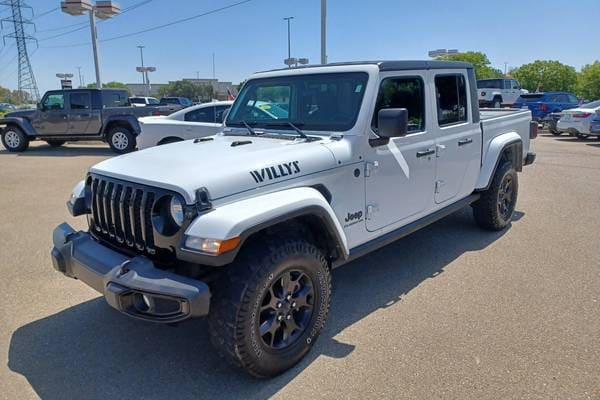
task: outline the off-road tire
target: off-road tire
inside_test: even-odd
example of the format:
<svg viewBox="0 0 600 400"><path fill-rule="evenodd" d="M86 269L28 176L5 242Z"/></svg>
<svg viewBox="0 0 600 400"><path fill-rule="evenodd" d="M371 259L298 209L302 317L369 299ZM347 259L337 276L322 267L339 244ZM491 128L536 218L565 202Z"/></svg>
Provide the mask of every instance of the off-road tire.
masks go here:
<svg viewBox="0 0 600 400"><path fill-rule="evenodd" d="M136 139L135 137L129 128L122 126L115 126L109 130L107 136L107 140L111 148L115 153L119 154L123 154L128 153L134 150L136 145Z"/></svg>
<svg viewBox="0 0 600 400"><path fill-rule="evenodd" d="M502 104L502 102L500 98L494 98L492 102L492 108L501 108Z"/></svg>
<svg viewBox="0 0 600 400"><path fill-rule="evenodd" d="M18 127L13 125L8 125L3 131L1 137L3 146L10 152L21 152L26 151L29 146L29 139L27 135Z"/></svg>
<svg viewBox="0 0 600 400"><path fill-rule="evenodd" d="M516 205L518 193L518 175L511 162L505 160L497 169L490 186L486 191L482 192L479 200L473 204L473 211L474 217L478 225L483 229L495 231L501 230L510 224ZM505 190L504 186L508 180L509 178L512 186L512 192L511 199L508 205L507 212L502 212L503 207L501 203L504 199L502 194Z"/></svg>
<svg viewBox="0 0 600 400"><path fill-rule="evenodd" d="M256 377L267 377L276 375L290 368L302 359L313 345L325 323L329 309L331 292L331 279L328 264L322 252L313 244L299 237L265 236L246 244L234 262L221 275L213 285L210 313L208 319L211 342L227 359ZM312 312L303 330L298 335L287 347L275 350L267 345L258 331L259 319L262 315L260 311L263 301L283 273L299 269L312 280L314 297Z"/></svg>
<svg viewBox="0 0 600 400"><path fill-rule="evenodd" d="M60 147L61 146L67 142L63 140L47 140L48 145L54 148Z"/></svg>

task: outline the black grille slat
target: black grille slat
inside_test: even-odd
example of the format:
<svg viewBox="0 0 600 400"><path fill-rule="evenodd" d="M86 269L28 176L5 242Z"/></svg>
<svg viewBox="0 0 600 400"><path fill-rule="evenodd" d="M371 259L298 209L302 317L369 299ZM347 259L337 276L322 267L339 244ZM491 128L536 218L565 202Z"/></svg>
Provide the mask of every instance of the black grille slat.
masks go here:
<svg viewBox="0 0 600 400"><path fill-rule="evenodd" d="M113 191L111 197L111 202L112 218L114 223L115 231L115 237L119 243L123 243L123 231L121 219L120 206L119 202L121 193L123 189L123 185L117 184L115 189Z"/></svg>
<svg viewBox="0 0 600 400"><path fill-rule="evenodd" d="M95 178L97 179L93 179L92 184L92 197L92 215L94 223L95 229L97 230L101 229L98 224L99 224L98 202L97 200L98 196L97 195L98 191L99 179Z"/></svg>
<svg viewBox="0 0 600 400"><path fill-rule="evenodd" d="M140 211L142 198L145 193L140 189L135 189L135 194L133 198L132 218L133 224L134 239L135 245L138 250L144 250L145 244L142 232Z"/></svg>
<svg viewBox="0 0 600 400"><path fill-rule="evenodd" d="M128 209L128 198L130 194L130 187L124 187L121 193L119 201L119 208L121 224L122 226L123 238L126 244L130 246L132 241L131 239L130 226L128 216L129 216Z"/></svg>
<svg viewBox="0 0 600 400"><path fill-rule="evenodd" d="M114 190L114 182L110 182L106 185L106 189L104 193L105 212L106 216L107 227L108 233L110 237L115 237L115 231L114 222L113 215L114 217L114 212L112 208L112 194Z"/></svg>
<svg viewBox="0 0 600 400"><path fill-rule="evenodd" d="M145 236L146 250L151 254L155 254L153 232L151 216L153 206L155 197L153 192L148 192L147 200L143 209L143 215L142 219L144 227Z"/></svg>
<svg viewBox="0 0 600 400"><path fill-rule="evenodd" d="M98 193L97 200L98 198L99 220L100 226L103 233L106 234L108 233L106 215L105 208L104 195L107 184L107 181L101 181L98 188Z"/></svg>

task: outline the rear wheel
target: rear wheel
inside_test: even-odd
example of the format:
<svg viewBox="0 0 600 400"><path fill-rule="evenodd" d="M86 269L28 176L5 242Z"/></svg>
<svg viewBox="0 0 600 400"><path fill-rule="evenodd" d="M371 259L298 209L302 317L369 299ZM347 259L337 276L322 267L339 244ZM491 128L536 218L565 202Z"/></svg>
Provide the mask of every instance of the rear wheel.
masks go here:
<svg viewBox="0 0 600 400"><path fill-rule="evenodd" d="M117 126L112 128L111 128L107 136L108 142L112 150L118 154L122 154L130 152L134 150L135 146L135 137L129 128L121 126Z"/></svg>
<svg viewBox="0 0 600 400"><path fill-rule="evenodd" d="M492 103L492 108L501 108L502 102L500 98L494 98L493 102Z"/></svg>
<svg viewBox="0 0 600 400"><path fill-rule="evenodd" d="M51 147L55 147L54 148L62 146L66 141L62 140L48 140L46 141Z"/></svg>
<svg viewBox="0 0 600 400"><path fill-rule="evenodd" d="M29 143L29 139L25 133L18 127L9 125L4 130L2 133L2 143L7 150L11 152L22 152L28 149Z"/></svg>
<svg viewBox="0 0 600 400"><path fill-rule="evenodd" d="M518 175L511 162L505 161L497 170L490 186L487 190L482 193L480 198L473 206L473 211L475 219L478 225L484 229L497 231L506 227L511 221L516 206L518 191Z"/></svg>
<svg viewBox="0 0 600 400"><path fill-rule="evenodd" d="M260 377L274 376L288 369L300 361L311 348L324 325L329 310L331 287L330 272L324 256L316 246L300 238L272 238L264 237L242 250L235 261L215 284L209 317L209 328L212 344L231 361L253 375Z"/></svg>

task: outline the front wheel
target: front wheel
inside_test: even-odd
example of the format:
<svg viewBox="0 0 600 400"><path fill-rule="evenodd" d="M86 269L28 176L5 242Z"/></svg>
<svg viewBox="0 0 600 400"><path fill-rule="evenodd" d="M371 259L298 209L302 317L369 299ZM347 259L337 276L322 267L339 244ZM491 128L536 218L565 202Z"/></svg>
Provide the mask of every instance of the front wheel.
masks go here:
<svg viewBox="0 0 600 400"><path fill-rule="evenodd" d="M2 143L6 149L10 152L22 152L28 149L29 143L29 139L25 133L19 128L15 126L7 126L2 133Z"/></svg>
<svg viewBox="0 0 600 400"><path fill-rule="evenodd" d="M331 279L327 262L321 251L311 243L299 238L272 238L264 237L246 246L215 284L209 317L209 328L211 340L214 346L235 364L241 367L254 376L263 377L274 376L288 369L300 361L313 345L324 325L329 309L331 290Z"/></svg>
<svg viewBox="0 0 600 400"><path fill-rule="evenodd" d="M119 154L124 154L133 151L135 147L135 137L129 128L120 126L116 126L118 127L111 128L107 136L108 142L110 146L113 151Z"/></svg>
<svg viewBox="0 0 600 400"><path fill-rule="evenodd" d="M511 162L506 161L498 168L488 189L482 193L480 198L477 202L473 204L473 211L476 222L481 227L488 230L498 231L506 227L511 221L516 206L518 191L518 175Z"/></svg>

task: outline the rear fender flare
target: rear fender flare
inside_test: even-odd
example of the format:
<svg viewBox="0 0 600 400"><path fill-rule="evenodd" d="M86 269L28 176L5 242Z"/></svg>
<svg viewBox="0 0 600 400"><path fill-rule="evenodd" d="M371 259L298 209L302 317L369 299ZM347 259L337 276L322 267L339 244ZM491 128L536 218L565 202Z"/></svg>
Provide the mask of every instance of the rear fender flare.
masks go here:
<svg viewBox="0 0 600 400"><path fill-rule="evenodd" d="M211 265L224 265L230 263L244 244L245 240L253 234L266 228L303 216L312 216L317 217L328 235L334 240L337 251L342 258L347 258L349 253L347 242L343 229L332 208L325 198L317 189L310 187L300 187L262 195L224 205L199 216L190 224L184 235L215 239L228 239L240 236L241 241L237 248L218 257L212 257L188 250L183 249L183 242L178 250L178 258L188 261Z"/></svg>
<svg viewBox="0 0 600 400"><path fill-rule="evenodd" d="M486 190L489 186L503 154L505 150L515 148L511 153L513 157L512 161L517 171L521 171L523 164L523 145L521 136L515 132L508 132L495 137L491 141L482 159L483 161L479 177L476 184L476 190Z"/></svg>
<svg viewBox="0 0 600 400"><path fill-rule="evenodd" d="M103 121L102 130L102 134L106 135L112 126L119 125L124 126L122 125L129 126L131 129L133 134L136 135L140 133L140 126L138 121L136 117L132 115L122 114L124 115L111 115L107 117Z"/></svg>

